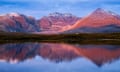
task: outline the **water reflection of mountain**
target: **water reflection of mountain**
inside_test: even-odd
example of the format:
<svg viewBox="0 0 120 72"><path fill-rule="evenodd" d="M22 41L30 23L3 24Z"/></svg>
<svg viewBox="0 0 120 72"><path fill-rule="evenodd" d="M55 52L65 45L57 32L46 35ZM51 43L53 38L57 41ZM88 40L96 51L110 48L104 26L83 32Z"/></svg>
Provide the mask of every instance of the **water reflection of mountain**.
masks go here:
<svg viewBox="0 0 120 72"><path fill-rule="evenodd" d="M110 63L118 59L119 59L120 55L120 45L78 45L60 44L44 43L25 43L17 44L13 43L15 44L4 44L0 45L0 61L13 62L21 62L28 59L34 58L36 56L40 56L44 59L50 59L48 60L56 62L67 61L72 61L74 59L78 58L83 57L87 59L88 59L94 63L98 66L100 66L106 63Z"/></svg>

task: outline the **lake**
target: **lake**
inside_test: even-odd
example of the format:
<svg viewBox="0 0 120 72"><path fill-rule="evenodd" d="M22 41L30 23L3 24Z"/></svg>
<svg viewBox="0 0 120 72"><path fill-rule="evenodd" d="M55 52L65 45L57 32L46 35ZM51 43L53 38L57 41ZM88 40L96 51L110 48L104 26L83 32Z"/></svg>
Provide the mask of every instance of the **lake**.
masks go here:
<svg viewBox="0 0 120 72"><path fill-rule="evenodd" d="M8 43L0 44L0 72L120 72L120 45L109 45L101 44L97 45L93 44L86 44L88 45L82 44L75 44L57 43L47 43L31 42L27 42L25 43Z"/></svg>

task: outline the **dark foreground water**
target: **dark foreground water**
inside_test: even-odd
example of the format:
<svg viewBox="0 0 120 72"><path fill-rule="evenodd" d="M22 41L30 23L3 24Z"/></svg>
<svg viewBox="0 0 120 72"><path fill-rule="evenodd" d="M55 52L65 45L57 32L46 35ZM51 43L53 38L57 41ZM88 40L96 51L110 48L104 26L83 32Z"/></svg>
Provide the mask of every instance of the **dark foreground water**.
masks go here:
<svg viewBox="0 0 120 72"><path fill-rule="evenodd" d="M44 43L11 43L7 44L0 44L0 72L120 72L120 45L87 45L73 44L75 45L70 44Z"/></svg>

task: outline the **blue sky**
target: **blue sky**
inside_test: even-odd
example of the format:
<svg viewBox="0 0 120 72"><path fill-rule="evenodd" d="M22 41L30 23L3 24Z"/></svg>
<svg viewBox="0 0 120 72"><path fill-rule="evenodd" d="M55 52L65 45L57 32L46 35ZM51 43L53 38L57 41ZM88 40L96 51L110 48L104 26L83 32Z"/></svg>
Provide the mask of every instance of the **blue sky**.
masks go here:
<svg viewBox="0 0 120 72"><path fill-rule="evenodd" d="M50 13L56 12L67 13L71 13L80 17L83 16L87 15L93 11L97 8L101 8L112 11L116 13L120 14L120 0L0 0L0 14L3 14L13 12L17 12L23 14L34 16L34 17L39 18L43 16L48 15Z"/></svg>

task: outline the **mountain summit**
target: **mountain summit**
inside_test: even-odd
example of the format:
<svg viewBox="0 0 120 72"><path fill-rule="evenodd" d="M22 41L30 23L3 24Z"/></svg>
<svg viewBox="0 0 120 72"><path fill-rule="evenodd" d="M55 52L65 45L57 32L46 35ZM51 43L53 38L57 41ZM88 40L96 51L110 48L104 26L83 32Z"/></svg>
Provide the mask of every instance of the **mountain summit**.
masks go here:
<svg viewBox="0 0 120 72"><path fill-rule="evenodd" d="M113 13L111 13L108 11L106 11L102 9L99 8L97 9L92 13L86 17L78 21L74 26L77 27L85 26L86 28L86 26L91 27L98 27L107 25L111 24L115 24L120 25L120 20L119 15L113 15Z"/></svg>
<svg viewBox="0 0 120 72"><path fill-rule="evenodd" d="M56 13L51 13L47 16L42 17L39 21L38 19L38 23L41 27L41 30L44 31L58 31L60 30L65 26L71 25L70 26L74 24L78 19L79 21L79 17L77 17L71 14L67 13L63 13L55 12Z"/></svg>
<svg viewBox="0 0 120 72"><path fill-rule="evenodd" d="M109 11L107 11L101 8L97 8L93 13L94 14L107 14L115 16L119 16L119 15L113 12Z"/></svg>
<svg viewBox="0 0 120 72"><path fill-rule="evenodd" d="M22 15L24 14L14 13L8 13L10 14L1 15L0 18L0 31L11 32L33 32L40 31L40 28L38 28L35 18L32 18L28 16Z"/></svg>
<svg viewBox="0 0 120 72"><path fill-rule="evenodd" d="M12 12L12 13L7 14L8 16L12 16L17 17L21 15L22 14Z"/></svg>
<svg viewBox="0 0 120 72"><path fill-rule="evenodd" d="M106 31L108 32L109 30L109 32L118 31L116 32L120 31L119 27L120 25L120 16L114 13L109 11L105 11L104 9L99 8L97 9L89 15L85 17L80 20L79 20L73 25L66 30L70 30L70 32L105 32L103 31L107 32ZM103 30L102 28L104 28L104 31ZM118 28L117 29L117 30L114 29Z"/></svg>

